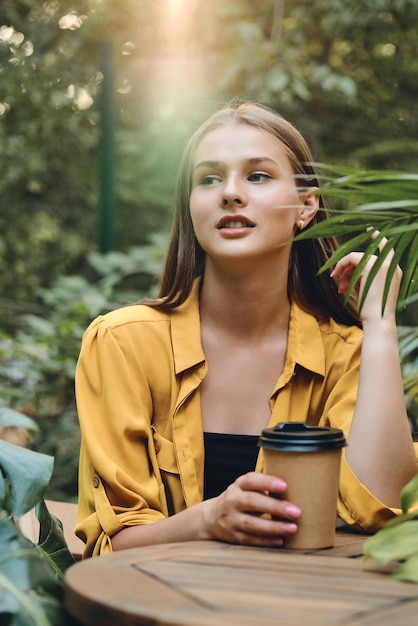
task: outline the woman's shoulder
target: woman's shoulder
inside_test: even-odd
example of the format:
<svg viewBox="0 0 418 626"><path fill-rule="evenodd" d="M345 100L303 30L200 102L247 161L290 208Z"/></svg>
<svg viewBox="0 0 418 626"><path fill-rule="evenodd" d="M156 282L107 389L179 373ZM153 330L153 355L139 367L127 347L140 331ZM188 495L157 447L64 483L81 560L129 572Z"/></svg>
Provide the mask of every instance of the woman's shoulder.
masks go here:
<svg viewBox="0 0 418 626"><path fill-rule="evenodd" d="M140 326L150 323L167 323L170 319L170 314L156 309L148 305L137 303L118 308L96 317L90 324L87 330L96 331L99 327L103 330L113 331L119 329L128 328L133 325Z"/></svg>

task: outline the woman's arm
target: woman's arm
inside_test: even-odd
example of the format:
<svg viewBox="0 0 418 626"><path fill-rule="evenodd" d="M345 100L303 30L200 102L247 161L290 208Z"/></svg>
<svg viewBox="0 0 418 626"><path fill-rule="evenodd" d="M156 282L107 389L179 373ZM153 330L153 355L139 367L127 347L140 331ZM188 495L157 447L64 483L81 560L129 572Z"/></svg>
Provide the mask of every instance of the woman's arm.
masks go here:
<svg viewBox="0 0 418 626"><path fill-rule="evenodd" d="M361 313L364 334L363 340L357 400L349 436L346 454L347 461L360 480L381 502L391 507L400 507L400 493L405 484L417 473L417 464L406 409L400 364L395 312L402 272L398 267L392 282L383 316L382 301L384 286L392 254L388 256L375 277L365 300ZM352 275L362 257L362 253L352 253L341 259L330 276L338 280L340 293L346 293ZM358 286L360 298L363 290L365 281L377 257L373 257L366 265ZM383 240L380 247L384 246L387 240Z"/></svg>
<svg viewBox="0 0 418 626"><path fill-rule="evenodd" d="M272 497L268 493L282 494L287 487L285 482L272 476L254 472L250 472L240 477L219 496L202 502L163 520L148 524L129 527L125 528L112 537L112 548L117 550L154 544L192 540L217 540L248 545L265 546L279 546L283 544L283 536L294 534L297 530L296 521L301 512L299 508L289 502ZM262 513L281 518L281 521L260 517Z"/></svg>

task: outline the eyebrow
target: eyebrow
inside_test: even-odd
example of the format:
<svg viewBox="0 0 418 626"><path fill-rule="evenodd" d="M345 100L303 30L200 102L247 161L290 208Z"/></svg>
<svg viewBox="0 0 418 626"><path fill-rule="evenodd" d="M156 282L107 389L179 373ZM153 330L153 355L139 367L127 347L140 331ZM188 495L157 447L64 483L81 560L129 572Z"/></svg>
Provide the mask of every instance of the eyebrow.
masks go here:
<svg viewBox="0 0 418 626"><path fill-rule="evenodd" d="M270 157L264 156L254 157L246 159L246 163L252 164L256 164L264 162L269 162L275 165L278 165L277 161L276 161ZM222 161L210 160L206 160L198 163L194 168L194 170L207 167L216 167L224 164Z"/></svg>

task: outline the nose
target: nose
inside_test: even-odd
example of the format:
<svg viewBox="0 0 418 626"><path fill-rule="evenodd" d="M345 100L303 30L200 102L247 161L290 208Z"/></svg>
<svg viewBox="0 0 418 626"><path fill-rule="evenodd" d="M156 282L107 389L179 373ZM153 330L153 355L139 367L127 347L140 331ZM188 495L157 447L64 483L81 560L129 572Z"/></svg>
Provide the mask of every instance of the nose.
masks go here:
<svg viewBox="0 0 418 626"><path fill-rule="evenodd" d="M236 176L232 176L226 180L222 189L221 199L221 204L223 208L234 206L242 206L246 204L246 197L244 189L242 185L238 180Z"/></svg>
<svg viewBox="0 0 418 626"><path fill-rule="evenodd" d="M237 197L231 198L225 195L223 195L222 200L222 205L223 207L227 207L231 205L241 206L243 203L240 198L241 197Z"/></svg>

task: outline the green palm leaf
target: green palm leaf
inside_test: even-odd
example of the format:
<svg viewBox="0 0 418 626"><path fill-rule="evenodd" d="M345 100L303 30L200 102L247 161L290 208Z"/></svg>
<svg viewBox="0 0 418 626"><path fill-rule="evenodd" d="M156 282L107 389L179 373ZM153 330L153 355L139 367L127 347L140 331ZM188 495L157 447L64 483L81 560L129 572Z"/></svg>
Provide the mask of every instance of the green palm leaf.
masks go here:
<svg viewBox="0 0 418 626"><path fill-rule="evenodd" d="M359 305L361 307L379 268L394 248L395 253L389 267L382 303L382 311L386 302L391 280L398 264L402 264L403 274L399 299L399 307L418 300L418 175L412 173L394 172L363 172L344 167L334 168L325 165L318 165L324 173L320 176L323 186L318 192L321 196L335 199L339 206L330 210L330 218L316 224L297 235L296 239L305 239L334 236L345 240L321 271L327 270L347 254L354 251L363 250L365 255L355 272L350 283L348 297L353 291L365 265L373 254L378 254L378 260L366 280L362 299ZM378 252L378 243L385 236L389 242ZM372 233L377 229L381 236L372 240Z"/></svg>

